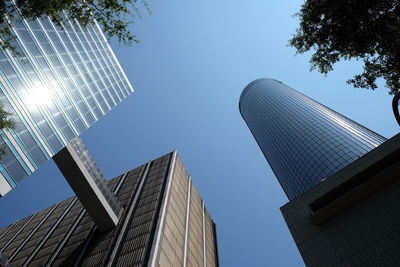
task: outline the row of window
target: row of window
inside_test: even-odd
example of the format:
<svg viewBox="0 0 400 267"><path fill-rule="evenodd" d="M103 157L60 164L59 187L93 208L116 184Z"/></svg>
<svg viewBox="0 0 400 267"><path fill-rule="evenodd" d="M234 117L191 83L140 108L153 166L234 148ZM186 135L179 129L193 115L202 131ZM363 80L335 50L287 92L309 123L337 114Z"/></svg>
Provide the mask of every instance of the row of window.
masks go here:
<svg viewBox="0 0 400 267"><path fill-rule="evenodd" d="M46 159L61 149L66 141L71 140L108 111L131 92L129 83L124 76L109 47L104 41L102 34L96 26L90 26L87 32L78 31L69 29L66 33L46 19L26 23L16 17L14 24L19 37L14 43L21 55L14 55L12 61L10 55L4 52L0 52L0 74L4 80L5 84L1 84L1 91L0 99L6 111L15 114L16 129L10 132L34 168L42 164ZM1 171L12 186L21 181L30 171L26 163L16 151L6 135L2 134L1 141L7 145L8 154L1 159ZM52 92L47 94L52 95L51 100L44 106L30 105L30 94L35 94L35 86ZM19 111L21 103L27 112L23 114ZM17 105L8 90L10 90L20 104ZM42 31L51 29L51 33Z"/></svg>

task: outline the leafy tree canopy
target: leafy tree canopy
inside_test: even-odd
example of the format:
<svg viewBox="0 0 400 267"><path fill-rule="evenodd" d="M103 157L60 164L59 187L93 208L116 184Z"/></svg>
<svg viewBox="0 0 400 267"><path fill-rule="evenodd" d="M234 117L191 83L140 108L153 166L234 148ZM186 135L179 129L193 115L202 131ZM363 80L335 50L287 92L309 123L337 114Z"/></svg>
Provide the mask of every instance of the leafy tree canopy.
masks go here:
<svg viewBox="0 0 400 267"><path fill-rule="evenodd" d="M14 49L12 42L14 36L9 28L3 26L7 22L12 23L12 19L16 13L22 18L29 20L47 16L58 25L62 25L65 20L69 19L73 20L76 19L84 28L91 24L96 20L101 26L105 34L109 37L116 37L118 41L124 44L129 44L133 42L139 42L136 38L128 29L128 25L133 22L135 16L141 17L138 5L138 0L15 0L15 2L10 0L0 0L0 26L1 24L0 33L2 37L1 44L2 48L9 48ZM146 0L139 0L141 5L145 7L150 12ZM132 21L127 20L128 16Z"/></svg>
<svg viewBox="0 0 400 267"><path fill-rule="evenodd" d="M310 60L311 69L316 69L325 74L332 70L335 63L342 59L348 60L353 58L363 60L364 64L364 69L362 73L356 75L346 82L356 87L373 89L377 88L376 82L377 78L383 78L391 94L399 92L400 84L400 0L306 0L297 16L300 20L300 25L289 44L296 48L298 53L303 53L311 50L315 51Z"/></svg>

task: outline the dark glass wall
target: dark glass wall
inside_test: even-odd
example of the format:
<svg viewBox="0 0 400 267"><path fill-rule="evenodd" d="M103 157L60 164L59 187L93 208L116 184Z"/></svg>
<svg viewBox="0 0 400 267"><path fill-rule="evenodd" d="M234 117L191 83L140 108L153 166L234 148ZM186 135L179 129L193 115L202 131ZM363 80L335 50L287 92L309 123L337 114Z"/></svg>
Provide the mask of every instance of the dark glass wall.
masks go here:
<svg viewBox="0 0 400 267"><path fill-rule="evenodd" d="M328 176L334 173L369 151L383 143L386 139L378 134L311 99L278 81L271 79L259 79L250 83L243 91L240 97L239 108L242 115L267 160L286 194L290 200L298 196L308 190Z"/></svg>

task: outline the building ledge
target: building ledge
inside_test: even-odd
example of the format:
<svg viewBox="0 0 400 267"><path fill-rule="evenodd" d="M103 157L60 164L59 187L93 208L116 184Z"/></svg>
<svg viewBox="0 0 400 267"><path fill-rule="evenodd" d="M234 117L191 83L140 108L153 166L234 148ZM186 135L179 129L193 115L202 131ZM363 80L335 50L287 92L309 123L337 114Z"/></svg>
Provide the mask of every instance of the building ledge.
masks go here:
<svg viewBox="0 0 400 267"><path fill-rule="evenodd" d="M328 221L337 215L349 209L372 194L400 179L400 133L381 145L355 161L337 173L327 178L323 183L328 183L332 179L341 179L346 178L343 182L331 188L309 203L312 218L315 223L320 224Z"/></svg>

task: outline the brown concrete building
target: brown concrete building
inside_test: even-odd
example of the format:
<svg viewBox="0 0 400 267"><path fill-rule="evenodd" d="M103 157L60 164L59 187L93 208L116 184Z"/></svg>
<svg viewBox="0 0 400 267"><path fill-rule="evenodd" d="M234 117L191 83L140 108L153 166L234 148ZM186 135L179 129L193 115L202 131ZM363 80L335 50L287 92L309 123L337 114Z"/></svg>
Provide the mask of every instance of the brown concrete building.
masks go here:
<svg viewBox="0 0 400 267"><path fill-rule="evenodd" d="M175 151L108 181L123 208L123 213L118 224L114 229L103 232L99 230L75 196L19 221L0 230L0 246L1 254L0 261L3 265L12 264L12 266L163 266L219 266L218 259L215 225L204 204Z"/></svg>

